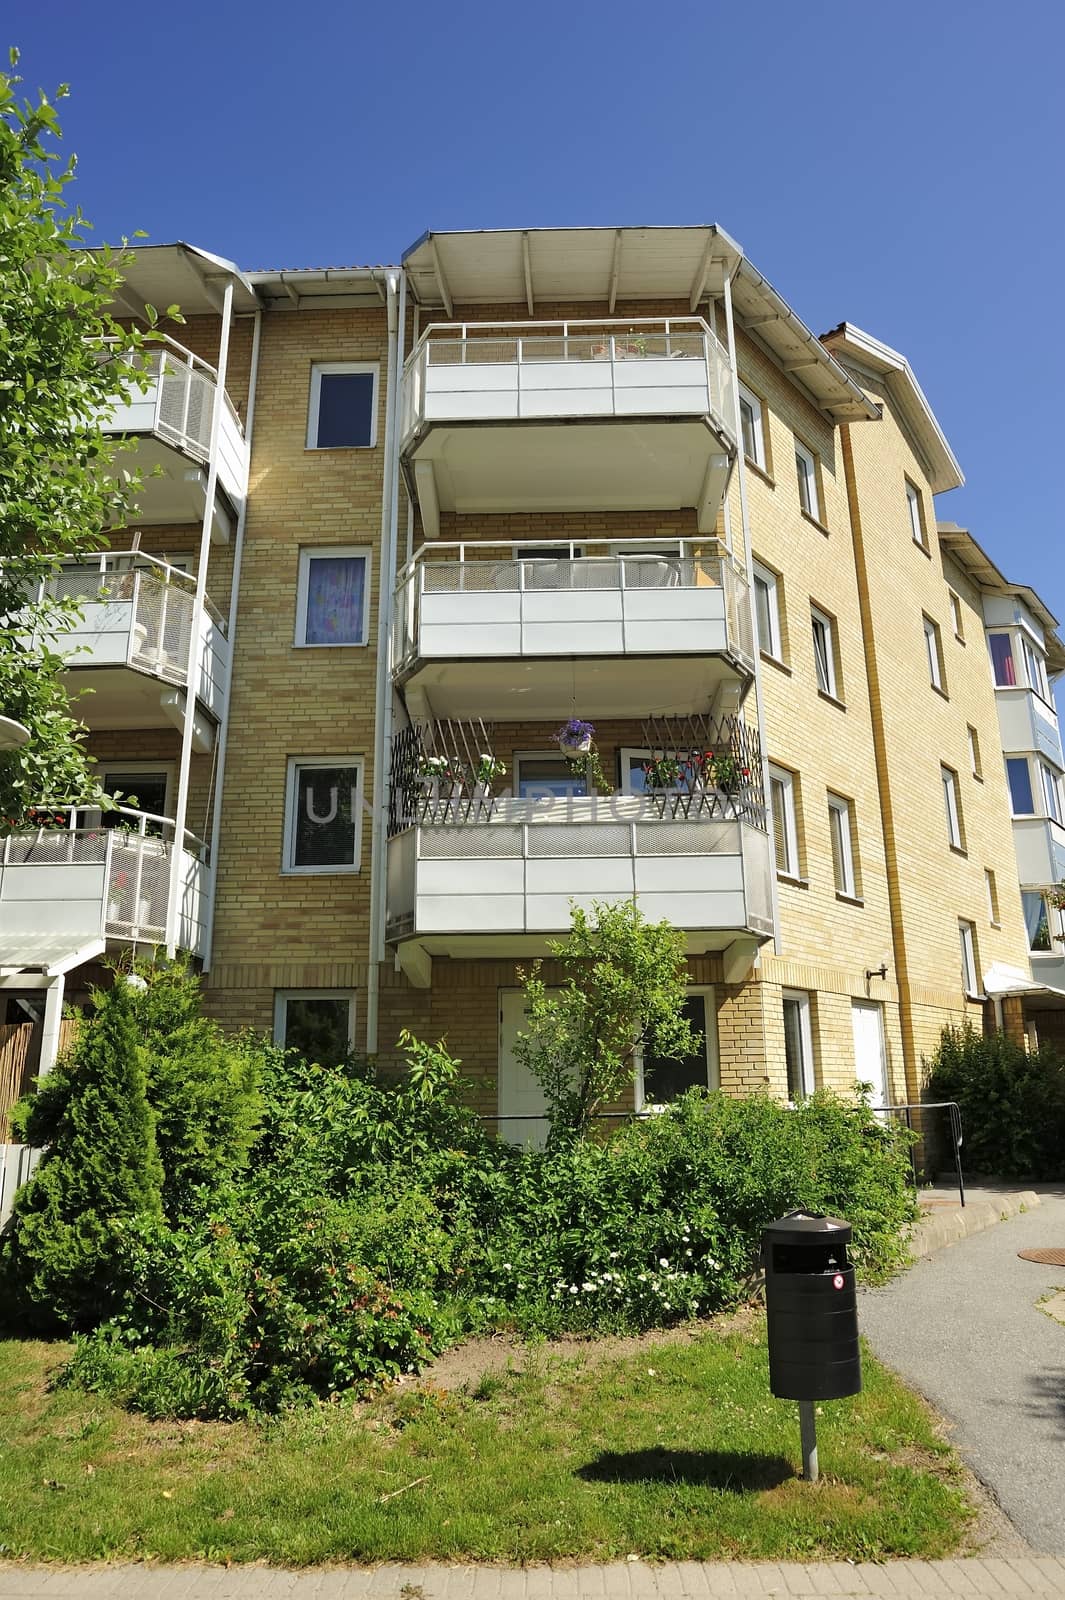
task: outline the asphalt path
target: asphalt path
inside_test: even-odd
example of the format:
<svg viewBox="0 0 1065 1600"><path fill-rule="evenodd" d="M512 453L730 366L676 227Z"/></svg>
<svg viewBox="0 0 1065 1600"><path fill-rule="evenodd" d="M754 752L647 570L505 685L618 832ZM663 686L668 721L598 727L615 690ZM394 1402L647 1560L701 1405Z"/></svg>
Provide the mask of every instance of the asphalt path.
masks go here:
<svg viewBox="0 0 1065 1600"><path fill-rule="evenodd" d="M1040 1206L939 1252L918 1264L883 1289L863 1290L859 1303L860 1326L878 1356L936 1406L952 1425L952 1438L963 1458L999 1501L1011 1521L1036 1552L1065 1555L1065 1327L1037 1307L1039 1300L1065 1284L1065 1267L1043 1266L1017 1258L1023 1248L1065 1248L1065 1191L1042 1192Z"/></svg>

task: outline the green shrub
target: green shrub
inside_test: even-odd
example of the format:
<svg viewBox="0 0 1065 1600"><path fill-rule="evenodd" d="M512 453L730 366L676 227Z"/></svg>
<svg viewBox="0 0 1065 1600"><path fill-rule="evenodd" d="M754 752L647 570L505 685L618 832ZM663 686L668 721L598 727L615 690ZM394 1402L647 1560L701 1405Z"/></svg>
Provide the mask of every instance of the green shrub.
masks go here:
<svg viewBox="0 0 1065 1600"><path fill-rule="evenodd" d="M961 1111L966 1165L974 1170L1006 1178L1053 1181L1065 1178L1065 1062L1055 1050L1045 1048L1031 1054L999 1032L984 1037L968 1026L964 1030L946 1029L931 1063L926 1095L931 1100L956 1100Z"/></svg>

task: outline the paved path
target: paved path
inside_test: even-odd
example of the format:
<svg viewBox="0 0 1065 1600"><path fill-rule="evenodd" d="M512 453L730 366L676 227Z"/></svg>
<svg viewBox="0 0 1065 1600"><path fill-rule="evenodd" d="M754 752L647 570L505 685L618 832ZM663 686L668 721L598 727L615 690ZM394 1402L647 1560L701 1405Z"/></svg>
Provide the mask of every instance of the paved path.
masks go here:
<svg viewBox="0 0 1065 1600"><path fill-rule="evenodd" d="M884 1564L815 1563L809 1564L678 1563L653 1566L641 1562L589 1567L506 1569L497 1568L384 1566L376 1569L316 1569L300 1573L257 1567L226 1569L211 1567L0 1568L0 1600L494 1600L710 1600L804 1597L808 1600L839 1600L846 1596L904 1600L1064 1600L1065 1560L1044 1557L1012 1560L904 1561Z"/></svg>
<svg viewBox="0 0 1065 1600"><path fill-rule="evenodd" d="M1012 1522L1034 1550L1065 1556L1065 1327L1036 1308L1036 1302L1054 1288L1065 1285L1065 1268L1044 1267L1017 1259L1021 1248L1065 1247L1065 1191L1042 1188L1039 1207L938 1252L883 1289L863 1292L859 1305L860 1325L880 1358L932 1401L954 1425L952 1439L969 1465L992 1490Z"/></svg>

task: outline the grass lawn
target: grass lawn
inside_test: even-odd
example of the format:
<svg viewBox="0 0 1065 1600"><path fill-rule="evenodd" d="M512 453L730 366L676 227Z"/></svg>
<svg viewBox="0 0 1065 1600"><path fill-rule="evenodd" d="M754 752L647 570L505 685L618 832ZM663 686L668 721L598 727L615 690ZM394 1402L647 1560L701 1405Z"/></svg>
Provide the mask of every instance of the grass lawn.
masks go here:
<svg viewBox="0 0 1065 1600"><path fill-rule="evenodd" d="M972 1516L956 1461L922 1403L865 1354L865 1391L858 1399L825 1404L818 1424L822 1481L811 1487L800 1481L796 1407L769 1396L763 1320L754 1316L721 1322L685 1344L646 1344L622 1359L559 1358L545 1345L525 1372L484 1378L471 1394L408 1384L369 1406L324 1408L261 1424L150 1423L90 1394L48 1390L48 1378L66 1354L66 1346L0 1341L0 1556L43 1559L184 1558L285 1563L437 1559L527 1562L569 1558L601 1561L636 1553L651 1558L868 1558L889 1555L943 1556L956 1549Z"/></svg>

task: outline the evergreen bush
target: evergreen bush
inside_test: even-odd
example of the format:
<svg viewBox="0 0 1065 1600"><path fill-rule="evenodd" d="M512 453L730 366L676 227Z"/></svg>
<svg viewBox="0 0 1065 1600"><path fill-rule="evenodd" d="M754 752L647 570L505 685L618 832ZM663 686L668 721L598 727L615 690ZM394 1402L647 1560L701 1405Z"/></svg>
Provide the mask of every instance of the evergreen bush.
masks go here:
<svg viewBox="0 0 1065 1600"><path fill-rule="evenodd" d="M961 1113L966 1164L976 1171L1004 1178L1053 1181L1065 1178L1065 1061L1056 1050L1045 1048L1031 1053L999 1031L985 1037L968 1026L961 1030L946 1028L928 1066L927 1098L957 1101Z"/></svg>

